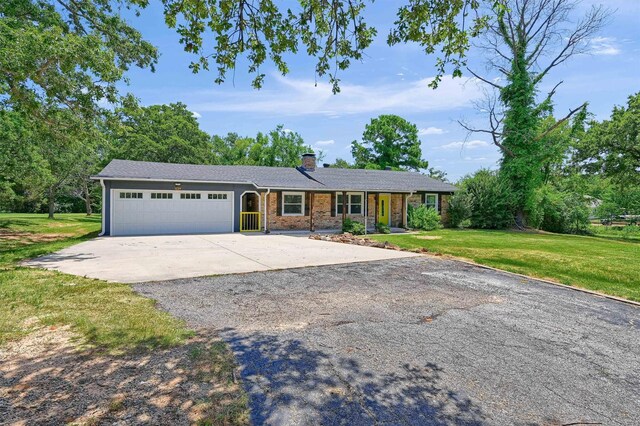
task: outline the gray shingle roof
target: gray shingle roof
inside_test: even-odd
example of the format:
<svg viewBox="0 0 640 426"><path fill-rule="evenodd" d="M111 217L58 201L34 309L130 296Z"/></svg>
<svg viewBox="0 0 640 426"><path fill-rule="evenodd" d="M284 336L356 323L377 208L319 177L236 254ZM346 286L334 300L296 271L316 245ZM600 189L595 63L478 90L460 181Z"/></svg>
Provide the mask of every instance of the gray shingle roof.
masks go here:
<svg viewBox="0 0 640 426"><path fill-rule="evenodd" d="M94 178L101 179L161 180L245 183L253 184L261 188L286 189L383 191L408 192L422 191L451 192L457 189L452 185L436 180L415 172L404 172L354 169L319 168L312 172L303 172L295 168L285 168L254 166L231 166L178 164L120 160L113 160Z"/></svg>
<svg viewBox="0 0 640 426"><path fill-rule="evenodd" d="M317 168L312 172L305 172L311 177L321 182L330 189L343 190L375 191L373 190L388 191L412 192L419 191L450 192L456 191L456 187L452 185L429 177L420 173L415 172L376 170L354 169L322 168Z"/></svg>

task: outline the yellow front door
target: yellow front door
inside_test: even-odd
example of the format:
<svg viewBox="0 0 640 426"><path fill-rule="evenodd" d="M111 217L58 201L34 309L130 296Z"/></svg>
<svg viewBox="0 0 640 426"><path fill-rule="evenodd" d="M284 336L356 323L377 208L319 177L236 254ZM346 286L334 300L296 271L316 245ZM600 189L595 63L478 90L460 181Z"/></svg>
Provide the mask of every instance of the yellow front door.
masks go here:
<svg viewBox="0 0 640 426"><path fill-rule="evenodd" d="M382 223L386 225L390 225L390 195L386 194L387 195L379 195L378 208L378 219L379 223Z"/></svg>

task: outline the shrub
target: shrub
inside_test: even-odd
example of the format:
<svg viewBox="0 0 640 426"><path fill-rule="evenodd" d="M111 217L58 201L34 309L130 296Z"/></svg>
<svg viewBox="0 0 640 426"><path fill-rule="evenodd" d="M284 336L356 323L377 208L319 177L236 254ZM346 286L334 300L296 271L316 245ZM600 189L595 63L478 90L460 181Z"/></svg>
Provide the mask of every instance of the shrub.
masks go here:
<svg viewBox="0 0 640 426"><path fill-rule="evenodd" d="M448 221L447 225L455 228L458 227L463 227L466 222L468 225L470 214L470 208L469 197L465 191L458 191L449 199L448 212Z"/></svg>
<svg viewBox="0 0 640 426"><path fill-rule="evenodd" d="M564 194L552 187L544 186L537 191L535 201L539 207L540 215L539 219L531 225L546 231L560 233L567 232L568 227L567 222L567 207L564 200Z"/></svg>
<svg viewBox="0 0 640 426"><path fill-rule="evenodd" d="M501 229L506 228L512 225L514 220L513 209L510 201L511 197L511 192L509 187L504 181L500 179L497 173L493 171L483 169L470 176L464 178L460 184L468 199L470 227L485 229Z"/></svg>
<svg viewBox="0 0 640 426"><path fill-rule="evenodd" d="M427 230L433 230L438 228L442 225L440 222L441 218L437 211L432 208L429 208L423 205L416 207L409 205L408 208L408 226L413 229Z"/></svg>
<svg viewBox="0 0 640 426"><path fill-rule="evenodd" d="M530 210L535 212L535 215L530 212L531 217L530 220L531 225L546 231L560 233L583 233L588 229L590 211L587 205L586 200L582 195L578 194L560 191L552 186L546 185L537 190L533 202L537 208Z"/></svg>
<svg viewBox="0 0 640 426"><path fill-rule="evenodd" d="M624 226L622 229L622 238L626 239L636 237L640 237L640 226L639 226L635 224L631 224L631 225Z"/></svg>
<svg viewBox="0 0 640 426"><path fill-rule="evenodd" d="M391 232L391 230L389 226L383 223L379 223L376 225L376 229L379 233L386 234L390 234Z"/></svg>
<svg viewBox="0 0 640 426"><path fill-rule="evenodd" d="M567 216L566 214L567 228L568 232L575 233L585 233L588 227L589 221L590 211L586 204L584 197L579 194L567 194L565 201Z"/></svg>
<svg viewBox="0 0 640 426"><path fill-rule="evenodd" d="M365 225L359 222L353 220L347 217L343 222L342 231L350 233L354 235L361 235L365 234Z"/></svg>

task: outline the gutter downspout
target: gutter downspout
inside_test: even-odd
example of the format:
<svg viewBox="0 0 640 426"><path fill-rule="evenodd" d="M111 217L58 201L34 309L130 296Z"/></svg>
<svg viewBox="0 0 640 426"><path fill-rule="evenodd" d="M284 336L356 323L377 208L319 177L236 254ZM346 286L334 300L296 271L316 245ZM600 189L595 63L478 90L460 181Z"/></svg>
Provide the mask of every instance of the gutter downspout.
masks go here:
<svg viewBox="0 0 640 426"><path fill-rule="evenodd" d="M106 199L105 197L106 193L106 188L104 183L104 179L100 179L100 183L102 188L102 192L101 209L102 217L101 232L97 235L100 236L104 236L105 232L105 225L106 213L105 215Z"/></svg>
<svg viewBox="0 0 640 426"><path fill-rule="evenodd" d="M267 192L265 193L264 208L264 233L266 234L270 233L269 229L268 228L268 195L270 194L271 190L270 188L267 188Z"/></svg>

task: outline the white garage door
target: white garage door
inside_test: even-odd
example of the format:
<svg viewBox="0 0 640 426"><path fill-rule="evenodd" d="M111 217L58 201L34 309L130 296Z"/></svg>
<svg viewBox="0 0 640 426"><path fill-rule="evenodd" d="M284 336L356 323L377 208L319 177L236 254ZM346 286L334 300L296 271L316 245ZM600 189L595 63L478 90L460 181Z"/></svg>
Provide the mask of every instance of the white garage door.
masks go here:
<svg viewBox="0 0 640 426"><path fill-rule="evenodd" d="M138 190L112 190L111 236L132 235L214 233L233 232L233 192L217 191L160 191Z"/></svg>

